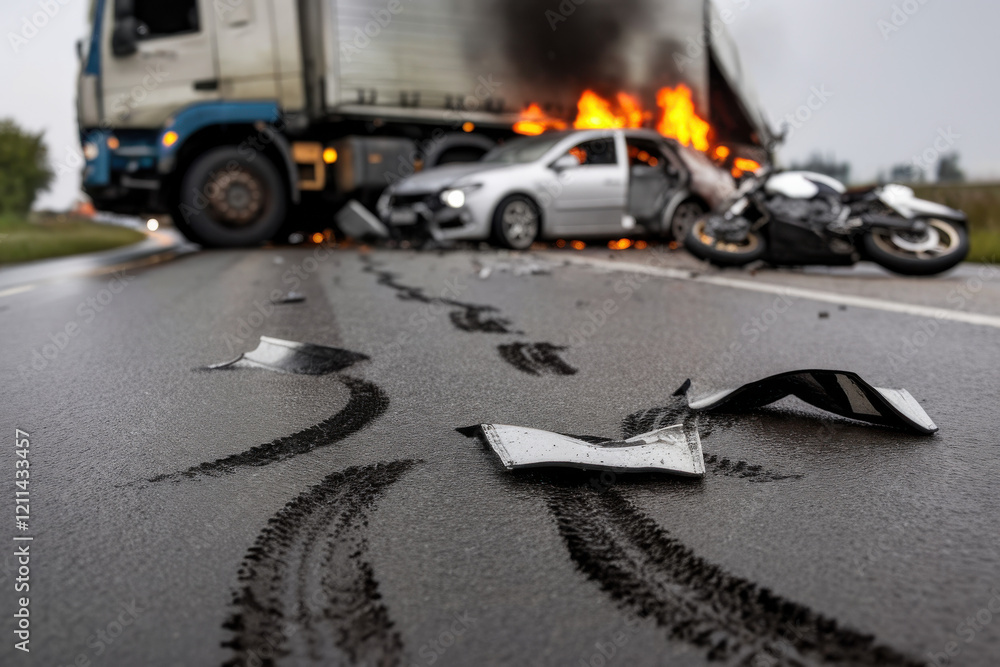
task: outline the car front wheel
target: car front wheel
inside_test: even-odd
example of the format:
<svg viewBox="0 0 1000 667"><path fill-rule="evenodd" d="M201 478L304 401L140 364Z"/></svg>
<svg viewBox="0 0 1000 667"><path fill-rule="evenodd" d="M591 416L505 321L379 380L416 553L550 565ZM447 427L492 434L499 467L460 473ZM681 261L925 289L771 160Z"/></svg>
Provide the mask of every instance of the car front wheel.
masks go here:
<svg viewBox="0 0 1000 667"><path fill-rule="evenodd" d="M512 195L501 202L494 213L493 224L493 234L496 242L511 249L522 250L529 248L538 238L541 230L541 215L538 207L529 197L522 195Z"/></svg>
<svg viewBox="0 0 1000 667"><path fill-rule="evenodd" d="M678 243L683 244L692 226L708 212L703 205L696 201L689 201L681 202L674 212L669 225L670 232L672 239Z"/></svg>

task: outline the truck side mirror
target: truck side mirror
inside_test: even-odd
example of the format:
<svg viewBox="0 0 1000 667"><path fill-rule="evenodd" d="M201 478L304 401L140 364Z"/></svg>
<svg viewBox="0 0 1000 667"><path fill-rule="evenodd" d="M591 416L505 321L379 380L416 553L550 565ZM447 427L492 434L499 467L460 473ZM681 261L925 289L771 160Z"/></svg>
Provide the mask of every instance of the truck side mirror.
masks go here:
<svg viewBox="0 0 1000 667"><path fill-rule="evenodd" d="M112 37L112 52L117 57L131 56L139 50L137 46L139 23L134 14L134 0L115 0L115 22Z"/></svg>
<svg viewBox="0 0 1000 667"><path fill-rule="evenodd" d="M112 37L112 48L113 54L117 57L121 57L133 55L138 51L137 42L137 20L133 17L117 20L114 29Z"/></svg>

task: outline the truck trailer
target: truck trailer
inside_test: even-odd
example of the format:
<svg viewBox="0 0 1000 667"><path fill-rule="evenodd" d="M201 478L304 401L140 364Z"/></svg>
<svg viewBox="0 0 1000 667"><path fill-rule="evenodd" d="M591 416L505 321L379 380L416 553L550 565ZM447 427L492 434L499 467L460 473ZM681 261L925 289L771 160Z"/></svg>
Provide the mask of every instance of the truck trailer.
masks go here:
<svg viewBox="0 0 1000 667"><path fill-rule="evenodd" d="M420 169L451 162L476 160L511 134L522 110L535 103L548 114L570 116L583 90L622 91L650 101L661 86L687 84L700 114L711 122L717 140L734 146L764 146L769 138L720 13L706 0L263 0L93 0L91 36L79 45L78 116L84 159L83 187L99 210L138 215L168 215L185 236L206 246L250 246L294 232L332 227L333 216L351 199L371 208L387 185Z"/></svg>

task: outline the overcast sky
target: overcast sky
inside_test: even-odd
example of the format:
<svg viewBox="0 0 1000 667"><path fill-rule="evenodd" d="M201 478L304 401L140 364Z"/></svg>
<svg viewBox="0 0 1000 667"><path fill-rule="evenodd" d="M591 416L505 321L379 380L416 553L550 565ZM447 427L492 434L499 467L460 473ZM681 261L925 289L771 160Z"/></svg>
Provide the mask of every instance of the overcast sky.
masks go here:
<svg viewBox="0 0 1000 667"><path fill-rule="evenodd" d="M813 87L831 94L810 117L794 130L781 154L785 163L806 158L816 150L852 163L854 180L873 180L879 171L932 149L940 133L950 134L967 172L974 178L1000 178L1000 121L996 118L1000 99L996 68L1000 20L1000 3L982 0L715 0L721 9L731 9L730 30L739 45L745 66L755 80L767 117L780 120L809 102ZM85 17L88 0L48 0L60 9L52 20L15 53L8 34L21 31L23 18L39 10L39 0L4 0L0 5L0 25L5 36L0 51L0 118L11 117L32 130L45 130L54 167L65 161L68 150L78 150L74 109L76 69L75 41L86 34ZM50 192L37 203L43 207L66 207L76 198L79 185L78 170L64 170Z"/></svg>

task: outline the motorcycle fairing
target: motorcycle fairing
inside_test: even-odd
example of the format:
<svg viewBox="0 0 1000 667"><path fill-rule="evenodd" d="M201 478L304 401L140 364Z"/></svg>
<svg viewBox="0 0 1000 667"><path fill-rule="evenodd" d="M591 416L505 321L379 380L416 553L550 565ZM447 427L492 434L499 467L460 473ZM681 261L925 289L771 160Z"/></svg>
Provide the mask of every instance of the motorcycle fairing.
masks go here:
<svg viewBox="0 0 1000 667"><path fill-rule="evenodd" d="M960 222L967 223L967 216L964 212L933 202L918 198L911 187L895 184L891 184L882 187L878 193L878 199L904 217L910 219L924 217L931 217Z"/></svg>
<svg viewBox="0 0 1000 667"><path fill-rule="evenodd" d="M696 411L729 412L744 412L768 405L788 396L794 396L813 406L840 416L878 425L907 429L928 435L938 432L938 428L911 394L904 389L887 389L873 387L855 373L847 371L817 370L798 370L771 376L742 386L689 401L689 407Z"/></svg>
<svg viewBox="0 0 1000 667"><path fill-rule="evenodd" d="M795 199L811 199L822 193L841 195L846 192L846 188L837 180L826 175L813 172L801 171L789 171L777 173L770 176L765 184L765 191L771 194L779 194Z"/></svg>

